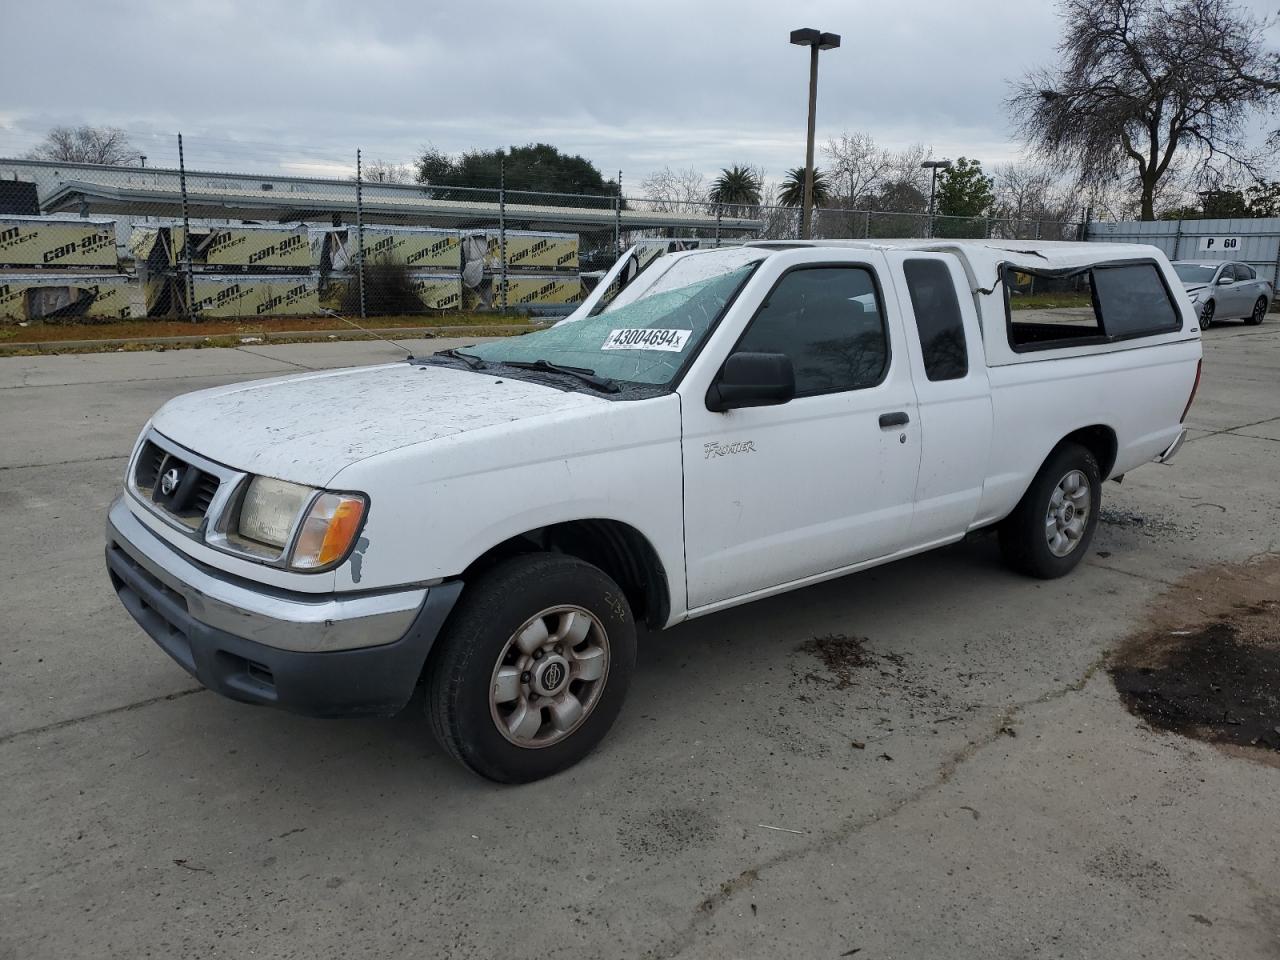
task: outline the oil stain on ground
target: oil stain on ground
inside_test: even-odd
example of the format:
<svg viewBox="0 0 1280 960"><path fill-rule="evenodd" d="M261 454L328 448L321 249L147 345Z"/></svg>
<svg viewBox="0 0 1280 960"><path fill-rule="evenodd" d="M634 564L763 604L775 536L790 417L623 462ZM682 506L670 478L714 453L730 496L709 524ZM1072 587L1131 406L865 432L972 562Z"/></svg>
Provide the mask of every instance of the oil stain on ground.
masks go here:
<svg viewBox="0 0 1280 960"><path fill-rule="evenodd" d="M836 689L845 689L852 685L854 672L872 663L873 657L866 649L866 639L839 634L831 634L813 638L799 645L797 649L803 652L811 654L819 660L834 679Z"/></svg>
<svg viewBox="0 0 1280 960"><path fill-rule="evenodd" d="M1272 553L1243 564L1213 568L1186 577L1162 597L1146 630L1130 638L1112 658L1108 670L1126 708L1154 727L1216 743L1258 751L1280 751L1280 556Z"/></svg>

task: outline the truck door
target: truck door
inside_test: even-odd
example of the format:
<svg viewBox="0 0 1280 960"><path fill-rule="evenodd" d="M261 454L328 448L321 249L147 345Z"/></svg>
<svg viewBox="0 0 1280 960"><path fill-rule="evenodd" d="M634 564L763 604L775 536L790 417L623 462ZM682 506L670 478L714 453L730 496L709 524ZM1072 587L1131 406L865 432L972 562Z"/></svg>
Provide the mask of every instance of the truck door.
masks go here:
<svg viewBox="0 0 1280 960"><path fill-rule="evenodd" d="M989 462L992 433L992 407L980 327L967 276L955 256L920 252L892 252L886 255L908 333L906 344L919 408L921 455L910 538L912 546L922 546L954 538L966 532L978 509Z"/></svg>
<svg viewBox="0 0 1280 960"><path fill-rule="evenodd" d="M908 533L919 455L919 426L900 312L891 286L885 291L883 255L870 251L811 250L782 253L764 262L752 285L768 291L753 310L744 304L736 330L723 328L710 348L718 351L698 377L689 377L681 387L689 607L694 608L774 588L894 552ZM706 389L726 357L733 352L786 353L795 368L797 395L786 404L712 412L705 405Z"/></svg>

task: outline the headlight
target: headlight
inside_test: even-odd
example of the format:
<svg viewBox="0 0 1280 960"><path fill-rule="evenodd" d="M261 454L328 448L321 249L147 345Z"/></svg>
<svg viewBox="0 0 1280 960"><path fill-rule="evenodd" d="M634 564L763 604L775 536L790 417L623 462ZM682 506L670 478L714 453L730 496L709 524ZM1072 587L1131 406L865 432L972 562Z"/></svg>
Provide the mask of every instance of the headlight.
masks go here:
<svg viewBox="0 0 1280 960"><path fill-rule="evenodd" d="M329 567L344 557L351 547L364 519L367 501L358 494L333 493L266 477L254 477L250 482L241 501L236 531L239 542L235 545L251 553L262 554L267 552L253 549L253 543L273 548L277 559L294 542L287 564L292 569L314 571Z"/></svg>
<svg viewBox="0 0 1280 960"><path fill-rule="evenodd" d="M312 488L264 477L254 477L250 483L241 504L238 532L241 536L282 550L286 547L299 514L315 492Z"/></svg>

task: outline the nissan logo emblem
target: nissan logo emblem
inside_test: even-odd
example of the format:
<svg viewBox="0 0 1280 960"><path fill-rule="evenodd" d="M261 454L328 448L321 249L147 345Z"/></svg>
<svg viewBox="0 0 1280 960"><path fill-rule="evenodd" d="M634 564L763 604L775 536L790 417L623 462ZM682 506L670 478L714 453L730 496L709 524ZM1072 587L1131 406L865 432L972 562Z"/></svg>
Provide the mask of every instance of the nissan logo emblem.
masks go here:
<svg viewBox="0 0 1280 960"><path fill-rule="evenodd" d="M563 665L558 662L553 662L543 671L542 682L545 689L549 692L554 692L560 685L564 679L565 675L565 669Z"/></svg>
<svg viewBox="0 0 1280 960"><path fill-rule="evenodd" d="M181 474L178 468L174 467L166 471L162 476L160 484L160 488L163 495L168 496L172 495L179 483L181 478Z"/></svg>

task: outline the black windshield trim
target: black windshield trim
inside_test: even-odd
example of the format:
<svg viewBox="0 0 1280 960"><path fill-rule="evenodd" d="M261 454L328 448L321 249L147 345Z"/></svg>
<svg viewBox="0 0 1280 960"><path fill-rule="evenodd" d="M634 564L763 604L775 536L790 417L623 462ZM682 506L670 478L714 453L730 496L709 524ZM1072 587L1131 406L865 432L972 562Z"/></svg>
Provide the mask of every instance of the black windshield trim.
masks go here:
<svg viewBox="0 0 1280 960"><path fill-rule="evenodd" d="M591 386L576 376L536 367L512 366L503 361L485 360L486 369L473 368L458 358L442 352L423 357L405 359L412 366L439 366L498 379L510 379L534 383L566 392L580 393L612 401L646 399L675 392L672 384L653 384L608 377L617 387L616 391L606 391Z"/></svg>

